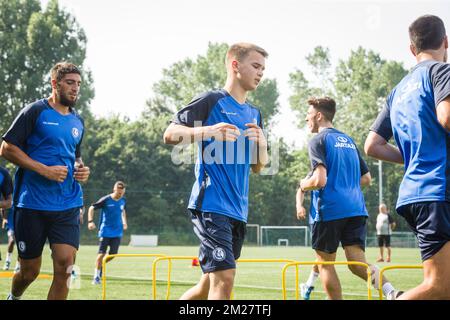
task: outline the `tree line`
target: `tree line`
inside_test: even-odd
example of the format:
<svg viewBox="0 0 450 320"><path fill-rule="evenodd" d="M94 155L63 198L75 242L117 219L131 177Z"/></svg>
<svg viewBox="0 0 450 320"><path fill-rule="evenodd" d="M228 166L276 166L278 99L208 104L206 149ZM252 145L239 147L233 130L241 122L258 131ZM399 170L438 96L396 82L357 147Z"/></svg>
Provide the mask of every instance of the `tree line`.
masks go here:
<svg viewBox="0 0 450 320"><path fill-rule="evenodd" d="M173 165L171 157L172 147L162 144L162 135L174 113L201 92L221 88L225 81L224 57L228 47L225 43L209 43L206 53L179 61L163 69L162 76L149 93L145 108L138 119L133 121L121 116L95 117L88 106L96 94L91 71L85 65L87 36L74 17L59 7L58 0L51 0L44 10L38 0L0 0L0 133L5 132L21 108L27 104L50 94L49 70L58 61L66 60L77 64L83 71L83 83L77 109L84 118L86 130L82 147L83 160L91 169L91 176L88 183L84 185L85 203L87 207L101 196L110 192L115 181L122 180L128 184L126 196L129 216L129 231L125 234L158 234L161 244L196 244L186 208L194 178L193 164ZM364 142L371 124L380 110L388 93L407 72L400 62L383 60L378 53L360 47L351 51L348 58L340 60L336 67L332 68L330 49L318 46L306 58L308 70L295 69L289 76L290 97L289 104L297 120L299 138L303 137L307 97L329 95L338 102L334 126L353 137L362 154ZM274 175L250 175L249 223L264 225L306 225L308 221L298 221L295 217L295 194L298 182L310 171L307 147L297 149L278 138L276 147L279 152L279 172ZM271 136L274 117L279 111L279 92L277 79L265 78L249 97L250 101L261 109L267 133ZM402 167L385 163L383 167L384 200L393 213L403 171ZM376 162L363 155L372 174L373 184L363 189L369 214L369 230L374 231L378 204L378 178ZM96 234L82 227L82 243L95 242ZM394 215L400 230L408 230L403 220ZM0 164L14 172L13 166L0 159ZM305 74L313 74L309 80Z"/></svg>

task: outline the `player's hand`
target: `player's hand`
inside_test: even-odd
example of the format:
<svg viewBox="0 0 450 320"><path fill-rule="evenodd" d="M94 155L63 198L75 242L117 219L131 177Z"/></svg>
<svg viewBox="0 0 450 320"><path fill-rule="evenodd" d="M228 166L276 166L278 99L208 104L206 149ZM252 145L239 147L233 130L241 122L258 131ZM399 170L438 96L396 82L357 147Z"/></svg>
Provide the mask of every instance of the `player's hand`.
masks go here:
<svg viewBox="0 0 450 320"><path fill-rule="evenodd" d="M2 219L2 229L5 229L8 222L8 220L6 219Z"/></svg>
<svg viewBox="0 0 450 320"><path fill-rule="evenodd" d="M67 166L64 166L57 165L53 166L47 166L42 174L45 178L62 183L66 178L68 173L68 169Z"/></svg>
<svg viewBox="0 0 450 320"><path fill-rule="evenodd" d="M303 205L298 205L297 208L297 219L300 220L304 220L306 217L306 211L305 207L301 206Z"/></svg>
<svg viewBox="0 0 450 320"><path fill-rule="evenodd" d="M89 222L88 225L88 230L94 230L96 227L95 223L93 222Z"/></svg>
<svg viewBox="0 0 450 320"><path fill-rule="evenodd" d="M204 135L205 138L214 138L215 140L233 142L237 140L238 136L240 136L240 132L238 128L234 125L227 123L222 122L205 128L207 128L207 129Z"/></svg>
<svg viewBox="0 0 450 320"><path fill-rule="evenodd" d="M128 226L127 228L127 223L123 223L123 230L127 230Z"/></svg>
<svg viewBox="0 0 450 320"><path fill-rule="evenodd" d="M256 124L252 123L248 123L244 125L250 128L246 130L245 129L244 134L249 140L254 141L261 147L265 148L266 146L267 148L267 141L262 129Z"/></svg>
<svg viewBox="0 0 450 320"><path fill-rule="evenodd" d="M76 162L75 165L74 179L78 181L79 182L83 182L83 183L87 181L89 177L90 173L90 168L86 166L85 167L82 163Z"/></svg>

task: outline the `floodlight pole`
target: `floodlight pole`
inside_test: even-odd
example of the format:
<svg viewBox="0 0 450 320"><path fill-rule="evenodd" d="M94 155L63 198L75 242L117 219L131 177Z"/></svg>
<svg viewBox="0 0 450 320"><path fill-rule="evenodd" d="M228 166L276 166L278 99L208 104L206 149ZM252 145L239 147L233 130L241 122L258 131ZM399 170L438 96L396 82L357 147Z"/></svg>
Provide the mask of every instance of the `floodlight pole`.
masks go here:
<svg viewBox="0 0 450 320"><path fill-rule="evenodd" d="M378 166L379 185L379 204L383 203L383 185L382 168L382 161L380 160L377 161L379 162L373 163Z"/></svg>

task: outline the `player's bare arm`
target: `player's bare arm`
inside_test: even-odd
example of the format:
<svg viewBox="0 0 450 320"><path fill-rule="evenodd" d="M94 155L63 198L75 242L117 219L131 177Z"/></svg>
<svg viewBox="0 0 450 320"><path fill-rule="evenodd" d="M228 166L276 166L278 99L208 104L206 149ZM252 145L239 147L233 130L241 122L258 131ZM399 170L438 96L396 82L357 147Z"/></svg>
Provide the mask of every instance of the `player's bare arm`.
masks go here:
<svg viewBox="0 0 450 320"><path fill-rule="evenodd" d="M305 194L305 192L300 188L298 188L296 195L296 215L298 220L302 220L306 218L306 210L304 206L303 205Z"/></svg>
<svg viewBox="0 0 450 320"><path fill-rule="evenodd" d="M18 147L13 144L3 141L0 150L0 156L4 157L7 160L25 169L34 171L46 178L53 181L62 182L66 179L68 171L67 166L56 165L54 166L47 166L39 162L32 159Z"/></svg>
<svg viewBox="0 0 450 320"><path fill-rule="evenodd" d="M240 134L239 129L235 126L231 124L222 122L211 126L193 127L189 127L173 123L169 125L164 134L164 144L188 144L213 138L220 141L227 141L234 142Z"/></svg>
<svg viewBox="0 0 450 320"><path fill-rule="evenodd" d="M127 219L126 210L123 210L122 212L122 216L123 230L127 230L128 226L127 225Z"/></svg>
<svg viewBox="0 0 450 320"><path fill-rule="evenodd" d="M301 180L300 187L302 190L307 191L320 189L324 187L325 187L327 180L327 171L324 165L318 165L314 170L311 176L305 178Z"/></svg>
<svg viewBox="0 0 450 320"><path fill-rule="evenodd" d="M436 108L437 117L439 122L442 126L443 128L449 132L450 132L450 96L440 102Z"/></svg>
<svg viewBox="0 0 450 320"><path fill-rule="evenodd" d="M371 184L371 180L372 180L370 172L367 172L367 173L361 176L360 180L360 184L362 187L365 186L369 186Z"/></svg>
<svg viewBox="0 0 450 320"><path fill-rule="evenodd" d="M4 212L7 209L11 208L12 204L12 195L9 195L6 199L2 200L0 200L0 211L2 208Z"/></svg>
<svg viewBox="0 0 450 320"><path fill-rule="evenodd" d="M249 128L243 134L250 140L255 142L256 144L255 152L257 157L257 163L252 165L251 166L253 172L258 173L268 164L269 160L267 149L267 140L264 134L262 129L257 125L253 123L244 124Z"/></svg>
<svg viewBox="0 0 450 320"><path fill-rule="evenodd" d="M373 157L380 160L399 164L403 164L403 159L401 154L398 148L394 145L390 144L381 136L374 131L370 131L367 138L365 142L364 149L367 156Z"/></svg>
<svg viewBox="0 0 450 320"><path fill-rule="evenodd" d="M85 166L81 158L77 158L75 161L75 167L74 178L79 182L85 183L88 179L90 174L90 168L87 166Z"/></svg>
<svg viewBox="0 0 450 320"><path fill-rule="evenodd" d="M96 226L93 220L94 218L94 214L95 208L92 206L90 206L88 210L88 228L89 230L93 230L97 227Z"/></svg>

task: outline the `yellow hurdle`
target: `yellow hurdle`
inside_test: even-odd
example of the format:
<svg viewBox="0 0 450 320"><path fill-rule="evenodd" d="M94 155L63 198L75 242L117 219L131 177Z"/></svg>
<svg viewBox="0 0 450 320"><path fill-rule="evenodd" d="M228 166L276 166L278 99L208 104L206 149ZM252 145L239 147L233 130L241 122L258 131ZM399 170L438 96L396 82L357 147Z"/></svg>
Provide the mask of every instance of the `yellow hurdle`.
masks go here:
<svg viewBox="0 0 450 320"><path fill-rule="evenodd" d="M175 260L191 260L198 257L194 256L165 256L157 258L153 261L152 270L153 275L153 279L156 279L156 268L159 261L168 260L168 261ZM240 263L268 263L266 262L273 263L281 262L288 263L295 262L295 260L283 259L239 259L235 262ZM166 300L169 300L170 295L171 277L171 270L169 267L168 274L168 278L166 296ZM298 274L298 267L296 267L296 298L298 299L299 295L298 286L299 279ZM156 281L153 281L153 299L156 299ZM233 297L233 292L232 295Z"/></svg>
<svg viewBox="0 0 450 320"><path fill-rule="evenodd" d="M102 263L102 299L106 301L106 263L115 258L120 257L163 257L166 255L160 254L115 254L111 255L107 255L103 258ZM152 284L153 284L157 281L156 280L153 276L152 280ZM171 264L169 260L169 270L171 270Z"/></svg>
<svg viewBox="0 0 450 320"><path fill-rule="evenodd" d="M169 260L168 278L167 283L166 300L169 300L170 293L170 289L171 267L171 261L174 260L191 260L195 258L199 258L196 256L164 256L157 258L153 261L152 268L152 275L153 279L156 279L156 267L158 262L164 260ZM153 295L153 299L156 300L156 281L153 281L152 285Z"/></svg>
<svg viewBox="0 0 450 320"><path fill-rule="evenodd" d="M384 272L388 270L395 269L423 269L423 266L421 265L394 265L392 266L387 266L380 269L379 274L379 279L382 279L383 275ZM379 281L379 299L382 300L383 300L382 284L382 281Z"/></svg>
<svg viewBox="0 0 450 320"><path fill-rule="evenodd" d="M237 262L240 263L249 263L247 262L254 263L292 263L296 262L295 260L285 259L238 259ZM298 266L296 266L295 283L295 292L296 298L298 301L299 297L299 281Z"/></svg>
<svg viewBox="0 0 450 320"><path fill-rule="evenodd" d="M286 300L286 271L290 266L307 265L357 265L361 266L366 267L367 271L367 284L368 300L371 300L371 271L369 265L365 263L357 261L325 261L321 262L317 261L303 261L301 262L295 262L289 263L283 267L282 272L282 288L283 300Z"/></svg>

